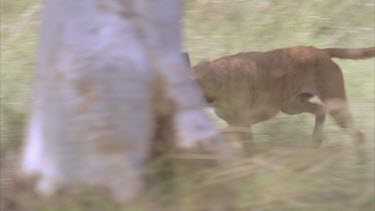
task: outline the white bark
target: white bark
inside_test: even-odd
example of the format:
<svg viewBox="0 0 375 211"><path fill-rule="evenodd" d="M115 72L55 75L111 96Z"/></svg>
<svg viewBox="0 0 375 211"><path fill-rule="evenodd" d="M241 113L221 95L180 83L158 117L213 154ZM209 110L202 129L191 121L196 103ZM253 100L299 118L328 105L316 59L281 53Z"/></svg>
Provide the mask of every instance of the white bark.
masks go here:
<svg viewBox="0 0 375 211"><path fill-rule="evenodd" d="M34 100L23 160L22 169L28 174L40 174L37 187L42 194L51 194L60 186L66 187L80 185L97 185L109 188L114 194L116 198L124 202L136 196L143 186L142 176L145 162L149 157L151 144L155 130L155 115L153 111L154 88L160 76L165 79L168 94L176 106L177 111L175 115L178 132L186 145L217 135L216 129L202 110L204 103L202 96L185 64L180 52L180 21L181 9L180 0L46 0L40 44Z"/></svg>

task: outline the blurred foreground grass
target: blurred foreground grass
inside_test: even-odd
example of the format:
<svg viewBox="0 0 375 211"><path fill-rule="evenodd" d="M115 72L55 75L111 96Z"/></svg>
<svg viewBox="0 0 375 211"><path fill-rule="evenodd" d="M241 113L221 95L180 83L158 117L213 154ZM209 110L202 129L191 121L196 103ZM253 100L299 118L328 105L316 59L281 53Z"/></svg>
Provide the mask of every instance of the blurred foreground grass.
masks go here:
<svg viewBox="0 0 375 211"><path fill-rule="evenodd" d="M355 120L366 134L371 161L366 165L357 165L352 142L331 120L326 123L326 141L320 150L310 149L310 136L313 125L313 119L310 115L287 116L282 114L277 118L255 126L254 133L258 154L252 158L235 160L234 164L224 169L209 168L198 160L174 160L173 165L177 175L167 183L154 187L127 210L157 210L149 201L158 201L166 206L159 210L221 210L222 204L229 204L233 210L325 210L360 210L369 211L375 209L374 194L374 126L375 93L374 76L375 68L374 59L357 61L336 60L343 69L348 94ZM186 1L184 23L185 48L190 54L193 65L202 59L213 59L218 57L243 51L267 50L275 48L299 45L313 45L319 47L363 47L375 45L375 13L373 0L350 1L334 0L293 1L263 0L193 0ZM104 194L94 194L89 190L85 193L72 195L46 202L40 202L21 184L14 183L14 169L21 144L23 130L31 98L32 72L35 67L37 32L39 26L41 5L39 0L1 0L1 13L1 122L1 205L4 210L73 210L117 210L116 205L112 204Z"/></svg>

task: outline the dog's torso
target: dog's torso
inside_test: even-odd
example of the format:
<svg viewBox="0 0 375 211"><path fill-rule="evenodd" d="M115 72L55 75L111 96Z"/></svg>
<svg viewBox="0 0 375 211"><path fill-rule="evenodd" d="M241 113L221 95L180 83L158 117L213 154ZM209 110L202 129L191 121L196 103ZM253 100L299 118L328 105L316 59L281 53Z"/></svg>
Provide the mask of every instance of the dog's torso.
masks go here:
<svg viewBox="0 0 375 211"><path fill-rule="evenodd" d="M317 49L313 47L295 47L293 48L279 49L267 52L257 52L241 53L234 55L225 57L209 62L201 63L194 67L197 76L198 82L201 86L207 98L213 102L218 114L230 124L239 124L254 123L268 119L277 114L283 106L287 105L290 100L295 96L302 93L308 93L312 95L317 93L316 89L319 72L319 64L331 61L328 55L322 53Z"/></svg>
<svg viewBox="0 0 375 211"><path fill-rule="evenodd" d="M345 91L343 74L340 68L331 58L352 59L362 59L375 57L375 47L354 49L340 48L333 48L321 49L313 47L294 47L262 52L248 52L225 57L209 62L202 62L192 68L197 81L203 91L204 95L209 102L213 103L216 113L231 126L249 127L253 124L269 119L281 111L290 115L308 113L315 115L315 124L312 136L314 146L320 146L324 137L323 130L326 114L329 113L336 121L338 125L349 133L360 146L364 143L364 135L356 126L349 108ZM251 155L252 142L244 141L245 149ZM318 97L322 103L311 102L308 100L314 96ZM251 136L243 138L241 140L251 140ZM238 131L238 135L243 136L244 132Z"/></svg>

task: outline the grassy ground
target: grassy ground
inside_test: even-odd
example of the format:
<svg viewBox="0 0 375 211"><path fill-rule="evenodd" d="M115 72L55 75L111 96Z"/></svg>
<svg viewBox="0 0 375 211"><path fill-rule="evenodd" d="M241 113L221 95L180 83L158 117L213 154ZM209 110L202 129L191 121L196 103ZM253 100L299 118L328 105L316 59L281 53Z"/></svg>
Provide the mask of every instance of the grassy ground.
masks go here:
<svg viewBox="0 0 375 211"><path fill-rule="evenodd" d="M336 60L343 70L351 106L356 121L366 134L370 162L365 165L358 165L350 138L329 119L325 130L327 139L320 150L310 149L310 135L314 121L310 115L289 116L281 115L277 118L255 126L254 135L258 152L256 156L237 160L231 165L223 169L209 168L199 160L176 160L172 163L177 175L165 184L158 185L126 210L156 210L155 204L149 201L156 201L160 210L218 210L225 205L234 210L256 210L261 211L276 210L369 211L375 209L374 195L374 124L375 94L374 76L375 68L374 59L356 61ZM300 45L312 45L320 47L358 47L375 45L375 13L373 0L352 1L348 0L316 0L312 1L298 0L239 0L225 1L193 0L186 1L184 21L185 50L189 52L193 64L202 59L212 59L225 55L243 51L265 50L282 47ZM48 201L41 201L28 191L26 185L15 182L14 170L21 144L22 135L30 101L31 92L32 72L35 67L35 50L41 5L38 0L1 0L1 7L1 132L1 202L2 210L70 210L74 211L89 210L119 210L105 195L88 190L84 193L66 196Z"/></svg>

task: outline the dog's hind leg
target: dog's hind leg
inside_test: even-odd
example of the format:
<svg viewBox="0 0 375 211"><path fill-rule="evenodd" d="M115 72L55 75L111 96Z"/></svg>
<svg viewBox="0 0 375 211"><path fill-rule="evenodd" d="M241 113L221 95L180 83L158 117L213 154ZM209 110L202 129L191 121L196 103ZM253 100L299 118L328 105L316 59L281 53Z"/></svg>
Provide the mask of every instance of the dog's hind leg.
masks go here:
<svg viewBox="0 0 375 211"><path fill-rule="evenodd" d="M309 102L309 99L314 96L313 95L308 93L302 93L291 99L291 100L288 104L281 109L281 111L287 114L292 115L303 113L310 113L314 115L315 117L315 124L312 137L313 137L313 143L314 147L319 147L321 144L324 138L323 130L326 116L326 110L322 104Z"/></svg>
<svg viewBox="0 0 375 211"><path fill-rule="evenodd" d="M357 128L355 124L347 102L336 98L332 98L325 101L330 115L334 118L338 125L351 135L357 143L358 145L362 145L364 143L365 137L364 139L364 134Z"/></svg>
<svg viewBox="0 0 375 211"><path fill-rule="evenodd" d="M320 73L321 83L317 86L320 97L322 101L325 105L330 115L334 118L338 125L351 135L356 143L359 155L361 159L364 158L364 160L366 155L364 148L365 137L363 133L357 127L354 122L346 97L343 76L341 70L338 65L333 62L323 64L327 66Z"/></svg>
<svg viewBox="0 0 375 211"><path fill-rule="evenodd" d="M328 106L327 106L329 110L329 114L334 118L338 125L342 128L352 136L356 144L357 155L359 159L360 162L363 163L367 161L367 155L365 147L365 137L364 133L357 128L355 124L351 113L348 106L347 102L336 99L331 99L326 101Z"/></svg>

